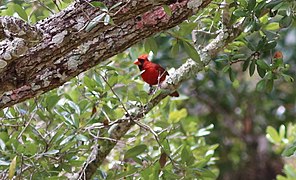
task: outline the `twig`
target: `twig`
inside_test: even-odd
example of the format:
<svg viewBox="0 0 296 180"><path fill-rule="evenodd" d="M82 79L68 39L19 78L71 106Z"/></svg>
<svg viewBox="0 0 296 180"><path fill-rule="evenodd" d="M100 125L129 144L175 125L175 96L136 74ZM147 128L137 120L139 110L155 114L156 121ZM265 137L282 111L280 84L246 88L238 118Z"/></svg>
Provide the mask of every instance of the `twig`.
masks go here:
<svg viewBox="0 0 296 180"><path fill-rule="evenodd" d="M39 0L37 0L38 3L52 14L55 14L55 12L54 12L42 2Z"/></svg>
<svg viewBox="0 0 296 180"><path fill-rule="evenodd" d="M123 103L120 98L113 89L111 85L109 84L107 80L104 76L97 72L99 75L100 76L101 76L104 81L110 89L112 92L116 97L122 106L125 111L129 117L131 117L130 114L127 109Z"/></svg>
<svg viewBox="0 0 296 180"><path fill-rule="evenodd" d="M29 120L18 136L17 139L19 139L27 128L30 124L32 120L35 115L36 109L35 109Z"/></svg>
<svg viewBox="0 0 296 180"><path fill-rule="evenodd" d="M85 174L86 169L91 162L98 157L97 156L97 155L99 151L98 146L99 148L98 141L96 140L93 146L93 149L86 162L84 165L84 166L80 173L79 172L80 176L76 179L82 179L83 176L85 177L83 179L86 179L86 172ZM97 136L94 138L98 139L99 137L99 131L97 131Z"/></svg>
<svg viewBox="0 0 296 180"><path fill-rule="evenodd" d="M138 121L134 121L135 123L136 124L140 127L151 132L154 136L156 141L157 141L158 144L164 152L166 152L164 147L163 146L160 142L159 138L156 132L149 126ZM172 163L173 166L177 169L179 168L175 165L175 161L170 157L171 156L167 154L168 157Z"/></svg>
<svg viewBox="0 0 296 180"><path fill-rule="evenodd" d="M110 138L106 137L102 137L97 135L95 135L89 130L91 129L88 129L88 133L93 137L96 139L107 140L115 142L117 142L117 140L115 139Z"/></svg>
<svg viewBox="0 0 296 180"><path fill-rule="evenodd" d="M119 8L119 10L114 13L113 16L116 16L120 11L126 7L127 7L127 6L130 1L131 0L128 0L126 3L126 4Z"/></svg>
<svg viewBox="0 0 296 180"><path fill-rule="evenodd" d="M240 59L233 61L230 62L230 65L240 62L244 62L246 60Z"/></svg>

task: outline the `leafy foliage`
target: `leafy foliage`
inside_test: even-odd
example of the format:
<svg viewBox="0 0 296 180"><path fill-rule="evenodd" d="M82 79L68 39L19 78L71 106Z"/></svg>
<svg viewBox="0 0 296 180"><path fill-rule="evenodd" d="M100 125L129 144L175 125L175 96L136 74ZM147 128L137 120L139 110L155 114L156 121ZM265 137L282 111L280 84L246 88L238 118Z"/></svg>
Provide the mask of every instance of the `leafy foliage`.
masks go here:
<svg viewBox="0 0 296 180"><path fill-rule="evenodd" d="M295 169L288 160L295 152L295 101L296 97L294 80L295 76L295 43L288 38L295 38L295 2L290 0L274 0L270 1L252 0L228 1L225 7L222 0L215 0L205 9L171 30L149 38L102 64L78 76L57 89L25 102L0 111L0 177L13 178L13 177L39 179L66 179L78 172L87 160L93 148L97 146L104 148L106 141L116 141L107 137L109 128L118 122L116 120L127 114L126 110L138 106L145 106L152 98L147 92L149 87L139 78L139 70L131 63L140 54L150 52L155 62L160 63L165 67L178 67L190 58L198 63L202 64L198 50L207 45L221 32L242 22L243 32L220 51L214 62L204 68L205 72L199 74L181 87L182 95L178 98L166 98L161 102L126 134L117 144L102 166L96 173L94 178L103 179L137 178L142 179L195 179L211 179L227 177L250 177L245 169L253 168L257 173L261 164L277 173L281 173L282 167L269 167L270 161L280 164L285 157L284 175L277 175L278 180L295 178ZM30 23L35 23L68 6L72 1L4 1L0 15L16 16ZM112 7L108 7L99 1L94 1L89 4L102 10L102 14L93 19L84 27L88 33L99 23L112 24L111 10L122 5L120 1ZM163 8L167 15L173 16L173 11L165 4ZM267 158L260 164L256 160L263 155ZM276 51L282 52L284 57L274 57ZM267 139L273 144L272 149L268 148ZM254 175L262 179L263 174L258 173Z"/></svg>

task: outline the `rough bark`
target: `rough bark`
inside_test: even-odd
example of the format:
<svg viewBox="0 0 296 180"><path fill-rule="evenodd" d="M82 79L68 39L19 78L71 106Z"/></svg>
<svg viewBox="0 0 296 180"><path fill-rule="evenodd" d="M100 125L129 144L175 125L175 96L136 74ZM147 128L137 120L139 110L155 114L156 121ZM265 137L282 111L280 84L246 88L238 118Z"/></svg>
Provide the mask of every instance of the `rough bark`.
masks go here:
<svg viewBox="0 0 296 180"><path fill-rule="evenodd" d="M0 94L0 108L7 107L50 90L63 84L80 73L121 52L136 43L152 35L172 27L180 23L201 8L206 6L211 0L181 0L177 2L168 0L155 1L139 0L123 0L121 5L110 12L109 13L115 25L110 24L98 23L91 29L84 28L97 17L103 13L100 9L92 7L85 0L81 0L74 3L66 9L55 15L38 23L33 27L42 33L42 38L37 45L27 48L25 54L23 51L20 56L12 56L6 66L0 70L0 83L1 87ZM169 4L172 11L172 16L168 16L160 5L162 4ZM110 8L119 1L112 0L104 0L103 2Z"/></svg>

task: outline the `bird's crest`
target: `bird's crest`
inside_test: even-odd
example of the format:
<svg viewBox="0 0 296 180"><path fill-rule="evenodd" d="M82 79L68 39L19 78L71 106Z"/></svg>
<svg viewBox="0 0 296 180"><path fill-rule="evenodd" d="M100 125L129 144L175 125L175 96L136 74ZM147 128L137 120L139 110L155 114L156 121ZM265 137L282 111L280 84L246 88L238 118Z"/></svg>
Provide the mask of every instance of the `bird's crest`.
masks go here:
<svg viewBox="0 0 296 180"><path fill-rule="evenodd" d="M148 61L148 56L150 55L147 54L143 54L139 56L138 59L141 59L146 60L147 59Z"/></svg>

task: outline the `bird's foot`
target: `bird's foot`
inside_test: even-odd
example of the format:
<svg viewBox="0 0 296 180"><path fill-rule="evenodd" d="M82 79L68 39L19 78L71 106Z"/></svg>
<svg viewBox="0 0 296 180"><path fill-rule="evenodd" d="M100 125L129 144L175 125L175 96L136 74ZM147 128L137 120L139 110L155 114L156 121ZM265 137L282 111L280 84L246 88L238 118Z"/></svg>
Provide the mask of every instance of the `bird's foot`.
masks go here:
<svg viewBox="0 0 296 180"><path fill-rule="evenodd" d="M155 93L154 89L152 88L154 87L150 87L148 94L149 95L151 95Z"/></svg>

